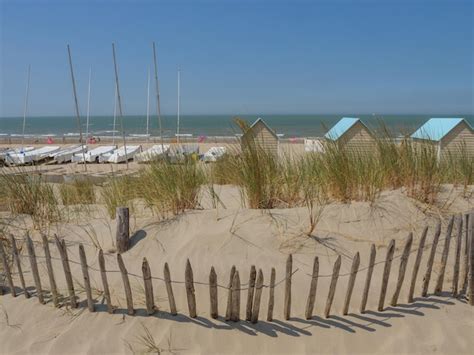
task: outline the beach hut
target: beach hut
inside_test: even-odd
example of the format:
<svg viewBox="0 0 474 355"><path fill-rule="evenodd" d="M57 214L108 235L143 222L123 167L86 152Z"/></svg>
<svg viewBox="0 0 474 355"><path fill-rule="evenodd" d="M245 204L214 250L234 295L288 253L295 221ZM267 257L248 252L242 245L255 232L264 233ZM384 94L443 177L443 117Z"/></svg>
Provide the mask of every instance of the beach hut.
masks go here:
<svg viewBox="0 0 474 355"><path fill-rule="evenodd" d="M359 118L343 117L325 134L325 138L330 141L337 142L347 148L361 151L373 149L375 140L371 132L363 122Z"/></svg>
<svg viewBox="0 0 474 355"><path fill-rule="evenodd" d="M277 135L266 123L262 118L258 118L244 133L241 137L241 147L243 151L250 144L255 144L262 148L266 151L276 155L278 155L279 143L279 139Z"/></svg>
<svg viewBox="0 0 474 355"><path fill-rule="evenodd" d="M431 143L437 146L438 159L447 154L455 155L464 150L469 156L474 156L474 130L464 118L431 118L411 135L414 142L426 142Z"/></svg>

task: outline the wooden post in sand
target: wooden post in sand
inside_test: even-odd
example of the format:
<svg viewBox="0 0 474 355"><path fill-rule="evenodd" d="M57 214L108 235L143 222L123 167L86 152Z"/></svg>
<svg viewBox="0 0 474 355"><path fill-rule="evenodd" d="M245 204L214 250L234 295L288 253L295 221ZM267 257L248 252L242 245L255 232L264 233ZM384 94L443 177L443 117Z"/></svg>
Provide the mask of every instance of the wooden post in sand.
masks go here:
<svg viewBox="0 0 474 355"><path fill-rule="evenodd" d="M101 276L103 287L104 294L106 301L107 305L108 313L112 314L114 310L114 308L112 305L110 293L108 283L105 265L105 261L102 248L101 250L100 248L98 258Z"/></svg>
<svg viewBox="0 0 474 355"><path fill-rule="evenodd" d="M384 309L384 303L390 274L391 266L392 261L395 248L395 241L396 240L392 239L388 246L386 255L386 259L383 272L382 281L381 291L380 294L378 307L378 311L383 311Z"/></svg>
<svg viewBox="0 0 474 355"><path fill-rule="evenodd" d="M48 240L45 234L42 234L42 241L45 257L47 269L51 292L53 303L55 307L59 307L59 299L56 282L55 280L50 251L49 244Z"/></svg>
<svg viewBox="0 0 474 355"><path fill-rule="evenodd" d="M469 287L468 292L469 304L474 307L474 213L471 213L469 217L469 248L470 252L469 257L470 261L469 266Z"/></svg>
<svg viewBox="0 0 474 355"><path fill-rule="evenodd" d="M194 288L193 273L191 265L189 259L188 259L186 264L185 275L185 285L188 305L189 315L192 319L197 317L196 308L195 289Z"/></svg>
<svg viewBox="0 0 474 355"><path fill-rule="evenodd" d="M337 282L339 276L339 272L341 265L341 256L339 255L334 264L333 271L327 300L324 314L326 319L327 318L329 317L331 308L335 293L336 290Z"/></svg>
<svg viewBox="0 0 474 355"><path fill-rule="evenodd" d="M210 303L210 312L211 318L216 319L218 318L218 298L217 279L217 275L213 266L212 266L210 271L209 280Z"/></svg>
<svg viewBox="0 0 474 355"><path fill-rule="evenodd" d="M429 257L428 259L427 266L424 278L423 277L422 294L421 292L422 297L426 297L427 295L432 270L433 266L434 259L439 238L441 231L441 223L438 223L435 232L431 248Z"/></svg>
<svg viewBox="0 0 474 355"><path fill-rule="evenodd" d="M365 313L368 297L374 266L376 255L376 249L374 244L371 245L371 250L369 260L369 265L367 271L366 279L361 303L360 308L360 313Z"/></svg>
<svg viewBox="0 0 474 355"><path fill-rule="evenodd" d="M284 306L284 316L285 320L289 320L290 319L291 311L291 294L292 262L292 255L290 254L287 259L286 266L285 285Z"/></svg>
<svg viewBox="0 0 474 355"><path fill-rule="evenodd" d="M230 272L230 277L228 285L228 294L226 311L225 320L228 321L231 319L232 307L232 285L234 276L236 269L235 265L234 267L233 265Z"/></svg>
<svg viewBox="0 0 474 355"><path fill-rule="evenodd" d="M445 272L449 251L449 249L452 232L453 227L454 223L454 216L452 216L449 221L446 233L445 241L441 260L441 266L434 292L437 294L441 293L443 286Z"/></svg>
<svg viewBox="0 0 474 355"><path fill-rule="evenodd" d="M142 271L144 284L145 296L147 314L152 315L155 311L153 288L151 272L149 265L146 258L144 256L142 264Z"/></svg>
<svg viewBox="0 0 474 355"><path fill-rule="evenodd" d="M317 256L314 257L312 275L309 292L306 307L305 315L306 319L311 319L313 315L314 306L315 302L315 298L317 289L318 278L319 272L319 260Z"/></svg>
<svg viewBox="0 0 474 355"><path fill-rule="evenodd" d="M255 297L252 309L251 323L257 323L258 321L260 305L264 279L262 270L260 269L259 269L255 290Z"/></svg>
<svg viewBox="0 0 474 355"><path fill-rule="evenodd" d="M117 252L121 254L125 252L129 249L129 207L117 207L116 212L116 238Z"/></svg>
<svg viewBox="0 0 474 355"><path fill-rule="evenodd" d="M121 254L117 254L117 261L122 277L126 298L128 314L130 315L134 315L133 301L131 288L130 285L128 274L128 272L123 261Z"/></svg>
<svg viewBox="0 0 474 355"><path fill-rule="evenodd" d="M406 271L406 268L408 261L413 240L413 233L409 233L409 236L407 237L400 261L399 272L395 291L390 302L391 306L396 306L398 301L399 296L403 283Z"/></svg>
<svg viewBox="0 0 474 355"><path fill-rule="evenodd" d="M276 273L275 268L272 267L271 272L270 282L269 289L268 311L267 314L267 321L273 321L274 298L275 281Z"/></svg>
<svg viewBox="0 0 474 355"><path fill-rule="evenodd" d="M177 315L177 311L176 306L172 285L169 267L167 262L165 262L164 267L164 276L166 287L169 302L170 308L170 312L173 316Z"/></svg>
<svg viewBox="0 0 474 355"><path fill-rule="evenodd" d="M27 291L22 269L19 253L17 248L16 241L13 235L11 234L10 233L10 238L12 249L13 258L14 258L17 268L20 280L21 286L22 286L25 297L25 298L29 298L30 296L29 292Z"/></svg>
<svg viewBox="0 0 474 355"><path fill-rule="evenodd" d="M351 297L355 282L360 262L360 256L358 251L354 256L348 283L345 300L343 310L343 315L347 315L348 313L350 302Z"/></svg>
<svg viewBox="0 0 474 355"><path fill-rule="evenodd" d="M15 288L11 274L11 273L7 258L4 248L3 243L3 242L0 238L0 256L2 260L3 266L3 270L7 279L12 297L16 297L16 293Z"/></svg>
<svg viewBox="0 0 474 355"><path fill-rule="evenodd" d="M460 292L461 294L465 294L467 290L468 279L469 269L469 214L465 214L464 217L464 237L463 258L462 263L463 265L461 277L461 288Z"/></svg>
<svg viewBox="0 0 474 355"><path fill-rule="evenodd" d="M89 275L87 261L86 256L83 245L81 243L79 246L79 253L82 271L84 283L84 285L86 292L88 308L90 312L94 312L95 311L94 306L94 301L93 301Z"/></svg>
<svg viewBox="0 0 474 355"><path fill-rule="evenodd" d="M232 303L231 320L237 323L240 319L240 283L239 272L235 270L232 286Z"/></svg>
<svg viewBox="0 0 474 355"><path fill-rule="evenodd" d="M33 276L38 298L40 303L44 305L44 300L41 282L40 275L39 275L37 263L35 251L32 240L31 239L28 233L26 235L26 240L27 246L30 262L31 269Z"/></svg>
<svg viewBox="0 0 474 355"><path fill-rule="evenodd" d="M71 308L77 308L77 304L75 294L72 276L69 263L66 245L64 239L60 241L56 234L54 237L57 248L61 258L62 263L66 281L68 290L70 304Z"/></svg>
<svg viewBox="0 0 474 355"><path fill-rule="evenodd" d="M254 293L256 277L257 273L256 274L256 269L254 265L251 266L251 267L248 285L247 299L246 312L246 318L244 318L248 321L251 321L252 317L252 310Z"/></svg>
<svg viewBox="0 0 474 355"><path fill-rule="evenodd" d="M462 215L459 215L456 220L456 225L457 235L456 239L455 258L453 271L452 290L452 294L455 298L458 294L459 274L460 262L461 246L462 242L463 228L463 219Z"/></svg>
<svg viewBox="0 0 474 355"><path fill-rule="evenodd" d="M417 276L419 269L423 253L426 238L428 230L428 227L426 226L423 231L420 240L418 247L417 253L413 269L409 292L408 297L408 303L412 303L413 301L414 290L415 288Z"/></svg>

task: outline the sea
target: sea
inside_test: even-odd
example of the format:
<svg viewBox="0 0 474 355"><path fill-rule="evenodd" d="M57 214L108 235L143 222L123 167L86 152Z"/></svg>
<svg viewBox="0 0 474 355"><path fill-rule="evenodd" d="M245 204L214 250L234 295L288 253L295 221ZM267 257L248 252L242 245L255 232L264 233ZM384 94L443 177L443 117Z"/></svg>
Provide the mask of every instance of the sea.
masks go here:
<svg viewBox="0 0 474 355"><path fill-rule="evenodd" d="M396 115L385 115L363 114L353 115L341 114L337 115L311 114L269 114L267 115L248 115L238 116L251 124L260 116L277 134L287 138L298 137L320 137L342 117L358 117L368 126L373 129L385 127L395 136L407 135L413 132L431 117L464 117L474 128L474 115L445 114L437 115L430 114ZM180 120L180 133L193 135L195 137L212 137L233 136L242 132L235 123L235 115L181 115ZM75 135L79 132L76 116L51 116L49 117L26 117L25 136L52 136ZM89 133L95 136L109 136L114 134L114 120L112 116L91 116L89 120ZM126 135L138 135L146 133L147 120L145 115L123 116L123 129ZM0 136L14 136L22 134L23 117L0 117ZM176 134L177 120L176 116L166 115L162 117L163 136L172 137ZM149 134L153 136L160 136L157 116L150 116L149 123ZM117 117L115 127L115 134L121 132L122 122ZM81 118L82 132L86 133L86 118Z"/></svg>

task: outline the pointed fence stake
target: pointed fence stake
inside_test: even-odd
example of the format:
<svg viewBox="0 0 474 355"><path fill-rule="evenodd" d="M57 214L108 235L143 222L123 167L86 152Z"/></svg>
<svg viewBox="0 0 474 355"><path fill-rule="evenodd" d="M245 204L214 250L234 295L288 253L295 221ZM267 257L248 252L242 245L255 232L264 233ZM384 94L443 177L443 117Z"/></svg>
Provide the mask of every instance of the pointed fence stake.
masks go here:
<svg viewBox="0 0 474 355"><path fill-rule="evenodd" d="M443 286L445 272L449 251L449 249L452 232L454 223L454 216L452 216L448 224L444 245L441 261L441 265L440 270L434 292L436 293L434 294L440 294L442 290Z"/></svg>
<svg viewBox="0 0 474 355"><path fill-rule="evenodd" d="M360 307L360 313L365 313L371 282L372 275L373 273L376 255L376 249L374 244L372 244L371 247L370 255L369 260L369 264L366 277L363 294Z"/></svg>
<svg viewBox="0 0 474 355"><path fill-rule="evenodd" d="M246 319L247 321L251 321L252 317L252 310L254 293L256 277L257 273L256 274L256 269L254 265L252 265L251 268L248 285L247 299L246 314Z"/></svg>
<svg viewBox="0 0 474 355"><path fill-rule="evenodd" d="M334 264L333 271L327 300L324 314L326 319L327 318L329 317L331 308L333 301L336 289L338 277L339 277L339 272L341 265L341 257L339 254Z"/></svg>
<svg viewBox="0 0 474 355"><path fill-rule="evenodd" d="M272 267L271 272L270 280L269 293L268 308L267 317L267 321L269 321L269 322L273 320L274 298L275 281L276 273L275 268Z"/></svg>
<svg viewBox="0 0 474 355"><path fill-rule="evenodd" d="M357 252L354 257L348 282L347 290L343 309L343 315L347 315L348 313L350 302L351 297L355 283L356 278L359 267L360 261L360 257L359 252Z"/></svg>
<svg viewBox="0 0 474 355"><path fill-rule="evenodd" d="M217 275L213 266L212 266L210 271L209 280L210 303L210 312L211 318L216 319L218 318L218 298L217 279Z"/></svg>
<svg viewBox="0 0 474 355"><path fill-rule="evenodd" d="M3 266L3 270L8 282L11 294L14 297L16 297L16 292L15 288L11 274L11 272L7 258L4 248L3 243L3 242L0 238L0 256L2 260Z"/></svg>
<svg viewBox="0 0 474 355"><path fill-rule="evenodd" d="M456 220L456 225L457 235L456 239L455 260L453 272L452 289L452 293L453 297L457 297L458 293L458 289L460 266L460 261L461 249L463 230L463 220L462 215L459 215Z"/></svg>
<svg viewBox="0 0 474 355"><path fill-rule="evenodd" d="M114 308L111 301L111 297L109 288L108 283L105 265L105 261L102 248L101 250L100 248L98 259L103 287L104 295L106 300L108 313L112 314L114 312Z"/></svg>
<svg viewBox="0 0 474 355"><path fill-rule="evenodd" d="M395 241L396 240L392 239L388 246L386 255L386 259L383 272L382 281L381 291L380 294L378 307L378 311L383 311L384 309L384 304L390 273L393 256L395 248Z"/></svg>
<svg viewBox="0 0 474 355"><path fill-rule="evenodd" d="M422 297L426 297L427 295L428 290L431 277L432 270L437 247L441 231L441 223L438 223L436 227L434 236L429 256L426 270L425 275L423 279L422 290L422 294L421 292Z"/></svg>
<svg viewBox="0 0 474 355"><path fill-rule="evenodd" d="M465 214L464 217L464 237L463 256L463 260L462 264L463 264L461 279L461 288L460 292L461 294L465 294L467 290L468 281L469 267L469 214Z"/></svg>
<svg viewBox="0 0 474 355"><path fill-rule="evenodd" d="M400 261L398 277L395 291L390 302L391 306L396 306L397 304L400 293L403 283L406 271L406 269L410 253L411 248L413 241L413 233L410 233L406 240L405 244Z"/></svg>
<svg viewBox="0 0 474 355"><path fill-rule="evenodd" d="M234 275L234 277L232 285L232 305L231 320L237 323L240 319L240 291L241 293L240 286L240 280L239 273L237 270Z"/></svg>
<svg viewBox="0 0 474 355"><path fill-rule="evenodd" d="M55 307L59 307L59 297L53 269L50 251L48 239L47 239L46 235L42 234L42 241L45 257L47 269L51 292L53 303Z"/></svg>
<svg viewBox="0 0 474 355"><path fill-rule="evenodd" d="M15 261L17 268L20 280L21 286L22 286L25 298L29 298L30 296L29 292L27 291L23 273L22 270L21 262L15 239L12 234L10 234L10 238L12 249L13 257Z"/></svg>
<svg viewBox="0 0 474 355"><path fill-rule="evenodd" d="M37 263L35 251L33 243L28 233L26 235L26 240L27 246L30 262L31 269L33 276L38 298L40 303L43 304L45 303L44 300L41 282L40 275L39 275Z"/></svg>
<svg viewBox="0 0 474 355"><path fill-rule="evenodd" d="M232 285L234 276L236 269L235 265L234 267L233 265L230 272L230 277L228 287L228 293L227 304L225 320L227 321L231 320L232 306Z"/></svg>
<svg viewBox="0 0 474 355"><path fill-rule="evenodd" d="M471 213L469 219L469 232L470 236L469 239L470 260L469 267L469 287L468 292L469 304L474 307L474 213Z"/></svg>
<svg viewBox="0 0 474 355"><path fill-rule="evenodd" d="M412 273L412 275L409 292L408 297L408 303L412 303L413 301L414 290L416 285L416 281L421 261L423 253L428 230L428 227L426 226L423 231L420 240L414 265Z"/></svg>
<svg viewBox="0 0 474 355"><path fill-rule="evenodd" d="M292 275L292 255L290 254L287 259L286 266L285 288L284 307L284 316L285 320L289 320L290 319L291 311L291 287L292 279L291 281Z"/></svg>
<svg viewBox="0 0 474 355"><path fill-rule="evenodd" d="M312 319L314 307L317 288L319 269L319 260L317 256L315 258L314 256L312 275L309 292L306 307L305 315L306 319Z"/></svg>
<svg viewBox="0 0 474 355"><path fill-rule="evenodd" d="M88 269L87 261L86 256L83 245L81 243L79 246L79 253L82 272L83 275L84 285L86 292L88 308L90 312L94 312L95 311L93 298L92 299L92 294Z"/></svg>
<svg viewBox="0 0 474 355"><path fill-rule="evenodd" d="M195 289L194 288L193 273L191 265L189 259L188 259L186 264L185 275L185 283L187 298L188 303L189 315L192 319L197 317L196 308Z"/></svg>
<svg viewBox="0 0 474 355"><path fill-rule="evenodd" d="M155 311L154 299L152 279L151 272L147 259L144 257L143 259L142 266L143 282L144 280L145 297L147 314L152 315Z"/></svg>
<svg viewBox="0 0 474 355"><path fill-rule="evenodd" d="M169 267L167 261L164 266L164 276L167 292L170 308L170 312L173 316L177 316L177 311L172 285Z"/></svg>
<svg viewBox="0 0 474 355"><path fill-rule="evenodd" d="M260 269L259 269L255 290L255 297L252 309L251 323L257 323L258 321L260 305L264 279L262 270Z"/></svg>
<svg viewBox="0 0 474 355"><path fill-rule="evenodd" d="M127 310L129 315L134 315L134 311L132 293L128 275L128 272L123 261L121 254L117 254L117 261L122 277L122 281L123 281L126 299L127 305Z"/></svg>

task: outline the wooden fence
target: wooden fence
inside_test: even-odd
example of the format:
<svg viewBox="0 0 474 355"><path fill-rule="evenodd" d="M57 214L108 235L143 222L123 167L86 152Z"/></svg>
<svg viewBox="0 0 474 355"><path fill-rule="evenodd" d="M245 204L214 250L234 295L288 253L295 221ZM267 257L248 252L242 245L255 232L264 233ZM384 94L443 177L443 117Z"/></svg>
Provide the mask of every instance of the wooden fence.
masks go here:
<svg viewBox="0 0 474 355"><path fill-rule="evenodd" d="M70 260L65 241L55 236L53 242L58 250L67 287L67 296L60 297L56 284L50 250L50 243L44 235L39 243L43 249L49 284L49 292L51 300L57 308L63 304L60 299L64 300L72 309L80 306L77 300L70 263L80 263L88 310L94 313L95 305L90 284L89 269L100 273L103 289L103 293L108 312L113 313L115 308L112 303L107 274L118 271L122 278L128 314L132 315L136 312L129 276L143 278L146 311L149 316L157 311L152 280L159 280L165 283L169 306L169 312L173 315L178 315L173 287L185 287L189 318L197 317L195 284L205 285L209 287L210 316L217 319L220 313L228 321L240 322L242 314L246 320L256 324L263 315L261 302L263 290L267 288L269 293L266 317L267 321L273 321L274 299L275 289L280 286L284 286L284 304L283 315L286 320L290 319L292 302L292 277L299 269L293 270L293 258L290 254L286 261L285 277L277 282L275 268L271 268L270 282L265 285L263 271L252 266L248 283L242 285L240 272L233 266L230 271L229 281L227 285L218 285L216 270L211 266L208 282L195 282L191 263L187 259L184 281L171 280L169 263L164 264L163 277L153 277L146 257L142 261L142 275L129 274L121 254L117 254L118 270L106 270L103 251L99 249L98 258L99 270L87 264L86 255L82 244L78 244L79 262ZM453 228L458 232L455 238L455 247L451 293L453 297L465 295L470 305L474 305L474 212L470 214L451 216L444 235L441 239L441 223L437 224L431 244L426 243L428 232L427 226L423 231L417 247L413 248L413 235L410 233L405 241L400 255L395 256L395 241L391 240L387 248L384 260L376 263L376 248L372 243L367 267L359 269L360 259L359 252L354 255L349 273L340 275L341 263L341 255L336 258L331 275L319 275L319 257L314 257L312 273L309 277L309 288L305 311L305 319L312 319L319 279L330 276L330 283L323 315L329 317L340 277L348 276L347 288L341 290L345 294L342 314L347 316L358 273L365 272L361 302L358 308L361 314L365 312L372 285L372 277L375 266L383 264L383 270L377 310L383 311L386 303L388 284L391 275L393 261L399 259L398 272L396 276L395 289L388 302L392 306L397 306L406 275L410 279L407 303L413 303L415 288L424 251L429 250L425 273L422 279L421 296L426 298L432 275L433 265L439 241L444 240L439 273L436 276L434 292L439 295L445 286L444 280ZM0 242L0 255L3 265L3 282L0 286L0 294L4 294L8 290L13 297L17 296L12 274L15 268L25 297L29 298L32 294L27 289L20 260L16 239L10 235L12 262L10 263L3 241ZM40 303L44 305L46 292L39 274L35 244L27 233L25 238L29 262L37 297ZM218 289L226 291L227 299L225 313L221 313L218 308ZM412 271L407 275L407 263L413 253L415 258ZM241 310L242 299L241 295L242 291L247 291L245 310Z"/></svg>

